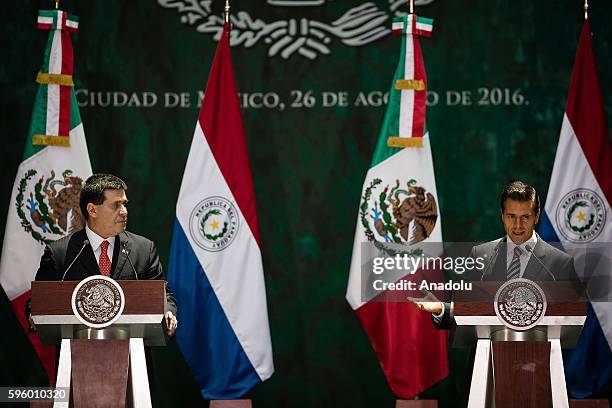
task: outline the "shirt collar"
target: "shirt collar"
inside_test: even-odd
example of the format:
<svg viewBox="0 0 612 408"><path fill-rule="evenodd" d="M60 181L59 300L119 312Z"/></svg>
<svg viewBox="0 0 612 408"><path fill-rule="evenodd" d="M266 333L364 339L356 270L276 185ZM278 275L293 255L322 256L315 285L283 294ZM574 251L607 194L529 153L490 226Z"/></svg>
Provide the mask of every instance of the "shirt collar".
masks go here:
<svg viewBox="0 0 612 408"><path fill-rule="evenodd" d="M506 237L508 252L508 253L512 253L517 246L522 250L522 254L525 254L530 252L531 251L527 251L526 246L530 247L533 252L534 249L538 239L535 230L532 233L532 235L528 240L523 243L519 245L517 245L511 240L509 236Z"/></svg>
<svg viewBox="0 0 612 408"><path fill-rule="evenodd" d="M105 240L109 242L109 246L112 247L114 243L114 239L110 238L111 237L107 238L106 239L100 236L92 230L91 230L87 224L86 223L85 230L86 234L91 246L94 251L94 252L100 247L101 243Z"/></svg>

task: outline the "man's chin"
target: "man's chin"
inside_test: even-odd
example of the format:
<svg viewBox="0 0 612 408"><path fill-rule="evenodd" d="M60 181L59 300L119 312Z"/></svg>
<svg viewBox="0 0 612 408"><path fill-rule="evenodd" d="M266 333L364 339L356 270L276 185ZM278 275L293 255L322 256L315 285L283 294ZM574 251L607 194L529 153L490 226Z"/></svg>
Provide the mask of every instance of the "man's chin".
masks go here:
<svg viewBox="0 0 612 408"><path fill-rule="evenodd" d="M528 235L524 234L519 235L514 234L510 235L511 240L517 245L520 245L527 241L527 236Z"/></svg>

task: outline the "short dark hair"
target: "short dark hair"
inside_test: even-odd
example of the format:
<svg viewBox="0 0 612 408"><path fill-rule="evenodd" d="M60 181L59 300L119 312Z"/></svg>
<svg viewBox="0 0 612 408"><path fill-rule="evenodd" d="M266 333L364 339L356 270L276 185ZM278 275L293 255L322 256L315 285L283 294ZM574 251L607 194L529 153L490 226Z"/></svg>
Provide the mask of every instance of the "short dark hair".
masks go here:
<svg viewBox="0 0 612 408"><path fill-rule="evenodd" d="M103 204L105 198L104 193L105 190L122 190L127 191L127 185L123 180L116 176L109 174L99 173L91 176L86 180L81 191L79 206L85 220L88 220L87 206L89 202L97 205Z"/></svg>
<svg viewBox="0 0 612 408"><path fill-rule="evenodd" d="M535 215L540 212L540 202L539 197L535 189L531 186L519 180L512 182L505 187L501 195L501 211L504 212L504 205L506 200L510 199L518 201L528 201L532 202L532 206Z"/></svg>

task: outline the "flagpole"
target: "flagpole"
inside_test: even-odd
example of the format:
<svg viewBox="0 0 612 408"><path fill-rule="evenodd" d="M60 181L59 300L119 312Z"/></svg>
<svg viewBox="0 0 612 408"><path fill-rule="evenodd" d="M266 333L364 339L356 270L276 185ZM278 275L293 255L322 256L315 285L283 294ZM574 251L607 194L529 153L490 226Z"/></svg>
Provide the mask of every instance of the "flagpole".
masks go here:
<svg viewBox="0 0 612 408"><path fill-rule="evenodd" d="M230 7L229 0L226 0L225 4L224 13L225 23L229 23L230 11Z"/></svg>
<svg viewBox="0 0 612 408"><path fill-rule="evenodd" d="M584 3L584 19L587 20L588 20L588 8L589 10L588 0L585 0Z"/></svg>
<svg viewBox="0 0 612 408"><path fill-rule="evenodd" d="M58 9L59 9L59 4L60 0L55 0L55 8Z"/></svg>
<svg viewBox="0 0 612 408"><path fill-rule="evenodd" d="M410 14L414 14L414 0L410 0L409 4L410 6Z"/></svg>

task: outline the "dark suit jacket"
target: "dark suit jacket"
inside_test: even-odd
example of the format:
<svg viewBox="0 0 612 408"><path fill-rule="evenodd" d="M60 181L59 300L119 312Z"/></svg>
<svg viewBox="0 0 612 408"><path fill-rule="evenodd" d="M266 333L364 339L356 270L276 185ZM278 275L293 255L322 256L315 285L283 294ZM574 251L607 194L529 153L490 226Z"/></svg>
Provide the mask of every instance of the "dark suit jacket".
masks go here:
<svg viewBox="0 0 612 408"><path fill-rule="evenodd" d="M537 241L522 277L534 281L578 281L574 266L573 258L569 255L546 243L541 237L537 236ZM494 241L489 242L473 247L470 256L474 258L479 257L491 260L487 263L483 272L478 271L475 275L466 276L465 280L477 281L481 280L502 282L507 280L507 236ZM450 303L445 303L444 312L441 316L432 316L433 325L439 329L449 329L454 321ZM553 275L555 280L551 275L536 258L536 255ZM484 276L480 275L484 272Z"/></svg>
<svg viewBox="0 0 612 408"><path fill-rule="evenodd" d="M159 280L165 280L155 243L146 238L126 231L115 237L111 274L110 277L116 280L131 280L136 279L134 272L127 259L124 246L138 274L138 279ZM40 281L60 281L66 269L75 258L82 247L87 237L85 230L83 229L51 243L45 248L35 280ZM67 273L64 280L79 281L92 275L99 274L99 268L91 245L87 245L76 261ZM176 301L170 289L166 286L167 309L176 315ZM25 315L30 315L27 309Z"/></svg>

